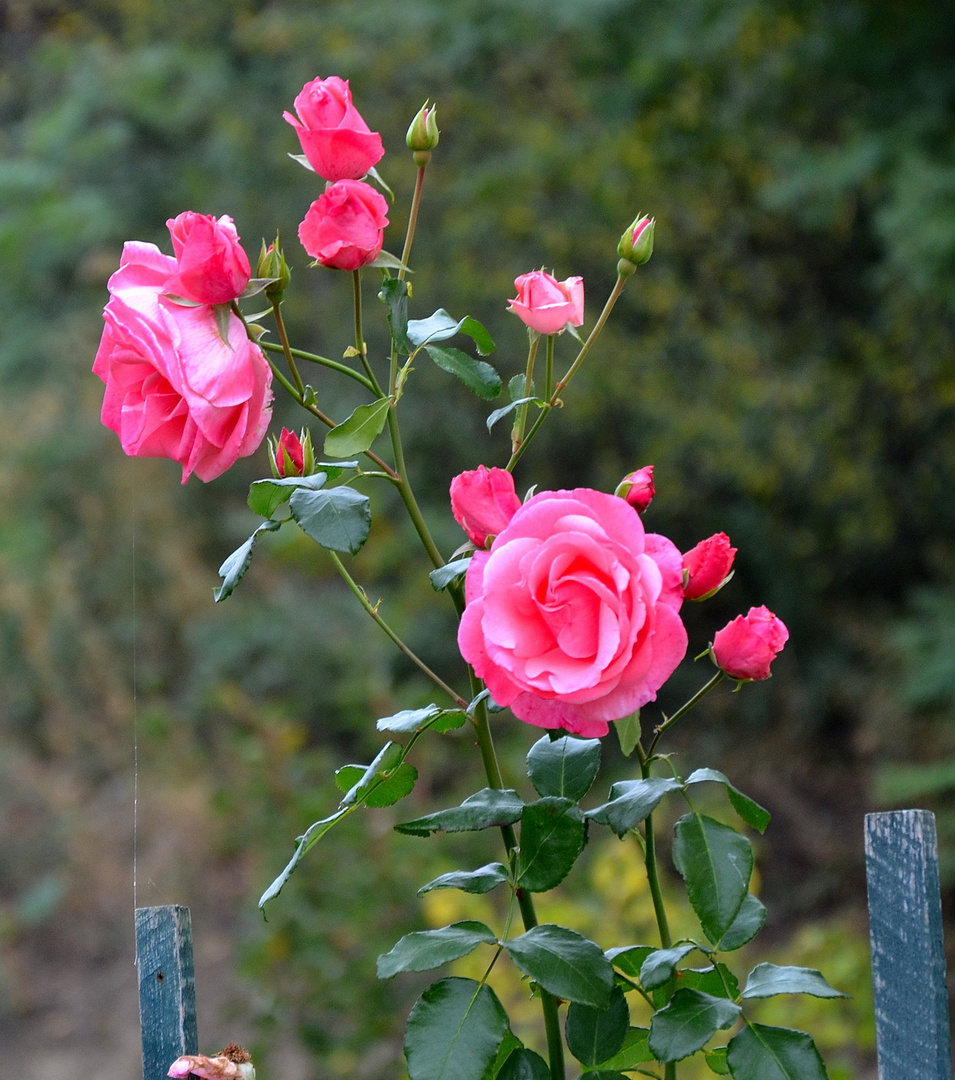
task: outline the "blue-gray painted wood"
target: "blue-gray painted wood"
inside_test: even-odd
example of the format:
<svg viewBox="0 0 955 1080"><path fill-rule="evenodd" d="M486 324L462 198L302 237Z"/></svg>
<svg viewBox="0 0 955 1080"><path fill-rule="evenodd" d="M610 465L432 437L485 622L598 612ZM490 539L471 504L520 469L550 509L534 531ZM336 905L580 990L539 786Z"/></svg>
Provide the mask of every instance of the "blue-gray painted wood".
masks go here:
<svg viewBox="0 0 955 1080"><path fill-rule="evenodd" d="M137 909L135 913L136 937L136 963L138 971L144 1080L165 1080L170 1065L182 1054L198 1054L191 920L189 908L175 905Z"/></svg>
<svg viewBox="0 0 955 1080"><path fill-rule="evenodd" d="M937 836L934 815L922 809L868 814L865 820L865 844L877 1039L878 1071L880 1080L952 1080L950 1033L939 884Z"/></svg>

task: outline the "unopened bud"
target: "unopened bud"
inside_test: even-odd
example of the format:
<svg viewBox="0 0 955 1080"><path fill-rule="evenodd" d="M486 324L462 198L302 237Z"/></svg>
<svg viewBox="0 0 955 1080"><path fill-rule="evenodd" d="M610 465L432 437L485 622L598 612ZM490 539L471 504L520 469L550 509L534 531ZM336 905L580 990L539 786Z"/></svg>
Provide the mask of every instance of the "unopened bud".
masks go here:
<svg viewBox="0 0 955 1080"><path fill-rule="evenodd" d="M271 469L274 477L280 478L312 475L315 471L315 456L310 434L306 429L299 435L283 427L281 434L278 438L270 437L269 444Z"/></svg>
<svg viewBox="0 0 955 1080"><path fill-rule="evenodd" d="M415 163L420 167L426 164L430 158L430 153L438 145L440 134L436 121L436 106L430 104L426 101L413 120L407 132L406 143L409 149L413 152Z"/></svg>
<svg viewBox="0 0 955 1080"><path fill-rule="evenodd" d="M655 219L644 215L639 215L624 232L618 245L617 251L622 263L630 263L629 271L618 264L618 271L624 276L629 276L638 266L647 262L651 256L653 249Z"/></svg>
<svg viewBox="0 0 955 1080"><path fill-rule="evenodd" d="M277 234L275 242L266 247L263 239L255 276L260 279L272 279L270 284L263 288L267 299L280 301L290 281L290 270L286 262L284 254L279 246L279 239Z"/></svg>
<svg viewBox="0 0 955 1080"><path fill-rule="evenodd" d="M647 466L627 475L616 488L615 494L623 498L641 514L647 509L655 494L655 488L653 480L653 466Z"/></svg>

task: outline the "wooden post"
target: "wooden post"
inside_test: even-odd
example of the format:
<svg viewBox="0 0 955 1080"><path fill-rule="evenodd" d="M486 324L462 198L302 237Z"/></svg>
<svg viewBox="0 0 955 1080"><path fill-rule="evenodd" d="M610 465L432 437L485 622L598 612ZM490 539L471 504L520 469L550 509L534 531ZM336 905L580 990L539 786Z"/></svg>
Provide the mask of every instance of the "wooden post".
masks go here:
<svg viewBox="0 0 955 1080"><path fill-rule="evenodd" d="M169 1067L181 1054L198 1054L191 920L189 908L175 905L136 909L135 915L136 939L136 962L139 980L140 1014L144 1080L166 1080Z"/></svg>
<svg viewBox="0 0 955 1080"><path fill-rule="evenodd" d="M879 1076L880 1080L952 1080L950 1033L941 912L935 815L921 809L869 814L865 820L865 844Z"/></svg>

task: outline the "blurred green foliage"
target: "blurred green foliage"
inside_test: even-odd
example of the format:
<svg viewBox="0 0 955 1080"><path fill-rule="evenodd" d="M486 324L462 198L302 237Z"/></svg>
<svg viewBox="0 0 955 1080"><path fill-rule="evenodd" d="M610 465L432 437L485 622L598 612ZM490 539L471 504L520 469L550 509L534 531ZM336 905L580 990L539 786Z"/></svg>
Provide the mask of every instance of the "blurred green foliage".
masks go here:
<svg viewBox="0 0 955 1080"><path fill-rule="evenodd" d="M861 811L875 803L955 791L955 677L946 643L955 635L955 140L955 22L939 0L678 0L662 6L627 0L222 0L13 1L0 12L0 243L5 319L0 354L0 718L3 941L53 913L83 909L82 876L99 858L126 867L122 817L117 851L91 853L76 824L113 784L129 795L131 715L138 717L143 785L195 788L216 865L239 863L246 964L257 989L251 1009L277 1033L298 1033L332 1075L388 1075L402 1019L393 988L372 979L372 958L419 918L411 899L425 849L388 839L385 811L298 874L264 928L250 908L304 826L329 809L333 767L375 753L374 717L424 700L420 679L377 640L307 539L267 538L235 598L212 608L216 565L250 530L244 499L248 481L266 473L264 451L211 485L179 487L174 465L123 459L113 436L98 426L99 387L91 373L107 279L129 237L168 245L164 221L185 209L233 216L250 252L279 227L294 274L285 310L294 342L336 356L348 345L350 289L334 274L308 270L295 230L316 190L314 178L285 157L299 148L281 114L307 79L334 73L350 78L358 107L389 150L379 169L398 194L385 247L398 250L414 174L403 148L404 128L426 97L437 101L442 140L430 170L415 254L415 316L440 307L484 320L500 345L495 360L506 378L523 367L523 328L503 311L515 276L537 265L585 277L589 323L612 284L618 233L640 210L657 216L655 257L630 284L598 349L518 471L518 485L613 487L626 471L653 461L659 493L647 523L685 547L720 529L741 549L733 586L687 620L700 649L724 619L761 602L787 621L793 636L770 684L705 709L683 737L687 757L734 756L738 778L775 812L764 888L778 926L860 901ZM441 373L422 364L402 405L412 469L445 552L461 539L447 512L447 482L460 468L503 461L506 424L487 435L483 409ZM355 570L417 650L443 675L460 678L450 615L435 603L400 512L376 491L374 533ZM463 746L451 739L427 750L418 800L453 788ZM340 415L355 402L323 374L314 380L327 410ZM23 999L0 970L4 1008ZM694 689L700 676L689 666L676 688ZM526 735L508 728L505 738L522 755ZM384 330L368 325L371 348L381 350ZM302 423L282 402L275 421Z"/></svg>

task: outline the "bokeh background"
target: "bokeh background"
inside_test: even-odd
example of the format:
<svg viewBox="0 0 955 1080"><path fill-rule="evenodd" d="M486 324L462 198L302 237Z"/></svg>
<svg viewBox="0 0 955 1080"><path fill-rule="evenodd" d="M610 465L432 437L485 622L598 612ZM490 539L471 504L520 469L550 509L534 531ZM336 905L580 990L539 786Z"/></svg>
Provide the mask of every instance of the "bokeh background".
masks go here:
<svg viewBox="0 0 955 1080"><path fill-rule="evenodd" d="M350 79L357 105L389 150L379 168L397 194L385 247L399 251L413 175L403 131L426 97L437 101L442 138L431 169L415 255L416 315L442 307L486 322L505 378L521 371L527 338L504 304L516 275L538 266L585 277L589 322L614 281L617 236L638 211L657 216L657 252L629 286L596 352L520 467L517 485L613 487L627 470L654 462L659 493L646 522L684 548L722 528L741 550L732 586L687 616L699 649L728 617L764 602L787 621L793 636L769 683L709 698L676 737L682 763L720 766L775 815L758 849L760 888L771 918L752 955L821 967L852 1002L788 1005L783 1020L812 1027L836 1078L874 1076L861 821L867 810L919 804L939 813L946 908L955 895L955 22L939 0L274 0L6 0L0 6L0 673L0 1055L23 1080L135 1077L139 1066L132 905L147 904L188 903L196 934L200 1042L209 1053L233 1038L254 1049L261 1078L395 1078L405 1014L424 982L375 980L373 959L409 929L479 910L415 899L416 887L456 863L455 845L394 835L391 824L458 795L467 738L432 739L416 760L423 779L409 802L344 825L311 854L263 923L255 900L290 855L293 837L336 804L333 768L376 752L375 717L428 700L428 691L350 600L320 550L303 537L266 538L236 595L214 607L217 565L255 526L244 500L248 482L267 473L264 450L211 485L181 484L174 464L126 458L98 420L102 386L90 373L109 276L128 237L169 245L164 220L186 209L233 216L250 252L279 229L295 274L285 310L294 342L336 356L350 343L350 284L344 275L308 269L295 229L317 192L315 178L287 159L298 143L281 115L306 80L335 73ZM503 462L507 423L487 434L484 405L422 363L401 406L420 496L445 552L461 540L448 512L447 482L460 468ZM376 488L373 533L354 570L403 634L437 669L459 679L450 614L434 596L399 510ZM581 889L540 900L545 918L570 917L615 941L648 937L645 886L622 844L600 840L584 854ZM515 771L534 734L502 719L499 736ZM343 417L353 401L323 374L315 380L327 410ZM701 682L688 661L664 707ZM610 739L606 768L628 775ZM302 420L280 401L275 425Z"/></svg>

